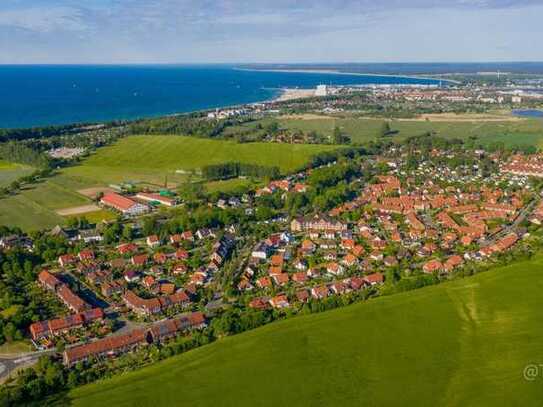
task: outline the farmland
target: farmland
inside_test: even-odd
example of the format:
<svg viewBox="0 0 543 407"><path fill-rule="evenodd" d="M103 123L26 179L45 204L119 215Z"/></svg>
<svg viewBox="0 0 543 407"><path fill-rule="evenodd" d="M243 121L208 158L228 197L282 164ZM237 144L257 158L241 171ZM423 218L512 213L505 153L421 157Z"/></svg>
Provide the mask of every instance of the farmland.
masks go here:
<svg viewBox="0 0 543 407"><path fill-rule="evenodd" d="M534 382L522 378L525 365L543 361L543 319L541 298L543 257L539 256L532 260L501 267L473 277L388 297L383 297L325 313L296 317L222 340L140 370L73 390L57 402L63 405L88 406L110 404L121 406L204 405L242 406L249 405L396 405L400 394L403 405L538 405L543 396L540 376Z"/></svg>
<svg viewBox="0 0 543 407"><path fill-rule="evenodd" d="M197 173L205 165L235 161L266 166L279 166L282 172L286 173L295 170L305 164L312 155L323 151L336 149L336 146L308 145L296 145L257 143L238 144L228 141L193 138L178 136L133 136L122 139L113 145L101 149L79 166L66 169L66 174L97 183L107 184L112 182L135 181L163 184L166 177L173 181L180 181L186 178L186 173Z"/></svg>

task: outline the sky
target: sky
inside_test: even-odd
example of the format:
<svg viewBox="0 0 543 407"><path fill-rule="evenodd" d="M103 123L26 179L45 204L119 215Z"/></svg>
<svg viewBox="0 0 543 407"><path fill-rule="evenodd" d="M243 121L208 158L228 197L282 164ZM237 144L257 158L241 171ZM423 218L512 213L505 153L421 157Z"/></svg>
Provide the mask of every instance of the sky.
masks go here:
<svg viewBox="0 0 543 407"><path fill-rule="evenodd" d="M300 63L317 62L459 62L482 61L543 61L543 0L242 0L0 0L0 64L41 63L236 63L263 62Z"/></svg>

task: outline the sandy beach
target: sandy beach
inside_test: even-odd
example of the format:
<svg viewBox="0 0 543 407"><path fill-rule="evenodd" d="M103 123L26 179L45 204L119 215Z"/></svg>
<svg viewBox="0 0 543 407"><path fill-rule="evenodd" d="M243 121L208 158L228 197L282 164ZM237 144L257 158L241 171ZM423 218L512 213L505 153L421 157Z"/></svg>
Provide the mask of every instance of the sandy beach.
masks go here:
<svg viewBox="0 0 543 407"><path fill-rule="evenodd" d="M279 102L305 98L314 97L315 95L315 89L299 89L290 88L286 89L281 89L281 94L273 100Z"/></svg>

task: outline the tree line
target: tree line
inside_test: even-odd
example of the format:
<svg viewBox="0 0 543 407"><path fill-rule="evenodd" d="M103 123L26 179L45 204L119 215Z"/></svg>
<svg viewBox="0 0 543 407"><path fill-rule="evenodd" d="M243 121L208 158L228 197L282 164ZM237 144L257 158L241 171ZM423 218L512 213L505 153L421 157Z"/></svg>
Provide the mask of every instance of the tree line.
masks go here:
<svg viewBox="0 0 543 407"><path fill-rule="evenodd" d="M12 142L5 143L0 143L0 159L27 165L39 168L49 168L51 163L50 160L46 155L27 146L22 143Z"/></svg>
<svg viewBox="0 0 543 407"><path fill-rule="evenodd" d="M202 175L207 180L217 180L233 178L241 176L245 176L261 178L267 178L274 179L280 177L280 171L278 166L266 166L236 162L230 162L228 163L208 165L202 168Z"/></svg>

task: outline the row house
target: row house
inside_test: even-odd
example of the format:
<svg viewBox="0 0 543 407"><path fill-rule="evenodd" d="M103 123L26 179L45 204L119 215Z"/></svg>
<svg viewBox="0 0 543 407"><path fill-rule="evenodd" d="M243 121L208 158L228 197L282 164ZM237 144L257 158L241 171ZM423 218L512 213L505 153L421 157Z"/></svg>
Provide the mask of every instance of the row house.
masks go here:
<svg viewBox="0 0 543 407"><path fill-rule="evenodd" d="M171 320L157 323L146 329L139 328L125 334L115 336L111 336L86 344L73 347L68 349L63 352L63 362L65 366L70 367L79 362L87 361L92 358L98 358L114 356L155 342L160 342L186 331L205 328L207 324L204 313L196 312Z"/></svg>
<svg viewBox="0 0 543 407"><path fill-rule="evenodd" d="M79 328L104 319L104 313L102 309L98 308L95 308L81 313L75 314L60 318L44 321L36 322L30 325L30 332L33 340L37 340L51 337L66 333L73 329Z"/></svg>

